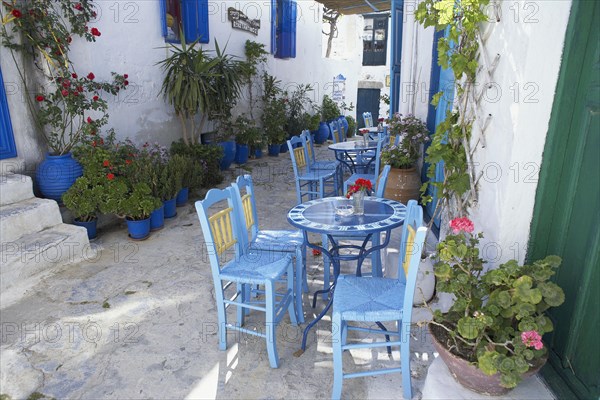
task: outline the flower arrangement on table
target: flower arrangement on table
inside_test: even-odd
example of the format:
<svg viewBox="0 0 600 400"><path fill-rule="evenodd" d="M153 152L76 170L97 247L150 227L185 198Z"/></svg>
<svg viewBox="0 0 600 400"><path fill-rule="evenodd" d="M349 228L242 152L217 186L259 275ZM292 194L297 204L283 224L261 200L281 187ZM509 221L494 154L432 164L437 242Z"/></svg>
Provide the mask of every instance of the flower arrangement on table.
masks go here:
<svg viewBox="0 0 600 400"><path fill-rule="evenodd" d="M369 196L372 190L372 185L371 181L367 179L360 178L356 180L354 184L350 186L346 194L346 198L350 198L353 194L360 192L365 193Z"/></svg>
<svg viewBox="0 0 600 400"><path fill-rule="evenodd" d="M421 145L430 141L428 130L424 122L412 115L404 117L400 114L396 113L389 121L388 131L391 136L395 136L400 135L401 140L398 145L391 145L382 150L381 159L382 163L391 165L392 168L413 168L420 156Z"/></svg>
<svg viewBox="0 0 600 400"><path fill-rule="evenodd" d="M479 243L483 233L474 233L473 223L467 218L457 218L450 222L451 234L438 244L438 260L434 267L438 292L452 293L456 301L446 313L435 309L430 327L436 340L453 354L472 363L488 376L500 373L500 385L507 388L515 387L522 379L522 375L531 369L539 368L545 361L547 351L542 341L542 335L553 330L553 323L545 314L549 308L558 306L564 302L564 294L561 288L550 280L562 260L557 256L549 256L530 265L519 265L516 260L511 260L484 273L484 260L480 258Z"/></svg>

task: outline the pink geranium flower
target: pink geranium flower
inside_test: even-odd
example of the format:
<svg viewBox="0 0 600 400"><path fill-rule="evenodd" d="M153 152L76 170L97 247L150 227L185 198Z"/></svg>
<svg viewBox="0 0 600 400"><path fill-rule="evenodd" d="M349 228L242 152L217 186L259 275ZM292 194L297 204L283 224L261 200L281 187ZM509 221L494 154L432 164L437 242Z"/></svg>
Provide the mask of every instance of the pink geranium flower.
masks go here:
<svg viewBox="0 0 600 400"><path fill-rule="evenodd" d="M521 332L521 339L523 343L524 344L528 347L532 347L536 349L536 350L540 350L543 348L543 344L541 340L542 339L538 332L534 330L531 331Z"/></svg>
<svg viewBox="0 0 600 400"><path fill-rule="evenodd" d="M450 221L450 227L455 235L463 231L467 233L472 233L474 229L474 225L473 223L469 218L465 217L460 217L462 218L456 218Z"/></svg>

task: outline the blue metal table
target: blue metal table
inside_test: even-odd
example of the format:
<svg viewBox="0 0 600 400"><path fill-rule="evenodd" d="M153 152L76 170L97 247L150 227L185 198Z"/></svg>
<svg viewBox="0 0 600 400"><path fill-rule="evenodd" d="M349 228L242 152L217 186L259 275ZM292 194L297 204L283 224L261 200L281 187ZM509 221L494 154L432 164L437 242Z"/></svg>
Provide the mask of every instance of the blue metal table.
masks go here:
<svg viewBox="0 0 600 400"><path fill-rule="evenodd" d="M302 342L302 349L295 355L300 355L305 350L308 332L327 313L333 302L333 293L337 279L340 273L340 261L357 261L357 276L361 274L361 267L364 260L370 253L381 250L389 244L391 230L403 224L406 212L406 206L396 201L377 197L366 197L364 205L364 215L354 215L342 216L337 213L338 206L351 204L350 200L343 197L329 197L310 201L297 205L288 212L287 220L290 224L302 230L307 247L319 250L332 261L334 276L333 282L328 290L321 290L316 292L313 299L313 307L315 307L317 294L325 292L331 292L327 305L317 317L304 330ZM309 232L326 235L331 246L327 249L322 246L310 243L308 236ZM364 240L361 245L345 244L340 244L336 238L341 236L347 238L354 235ZM366 248L373 234L386 231L384 243ZM358 250L358 254L341 254L339 250Z"/></svg>
<svg viewBox="0 0 600 400"><path fill-rule="evenodd" d="M335 153L335 159L347 166L351 174L358 173L358 169L367 170L369 166L375 159L375 152L377 149L378 140L370 140L365 144L361 138L361 140L341 142L330 145L327 147Z"/></svg>

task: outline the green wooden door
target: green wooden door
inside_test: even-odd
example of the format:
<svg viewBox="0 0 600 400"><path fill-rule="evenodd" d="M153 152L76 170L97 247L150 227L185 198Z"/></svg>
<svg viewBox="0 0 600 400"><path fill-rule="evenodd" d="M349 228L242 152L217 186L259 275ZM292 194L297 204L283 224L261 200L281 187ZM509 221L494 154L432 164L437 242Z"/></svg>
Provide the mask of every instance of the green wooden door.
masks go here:
<svg viewBox="0 0 600 400"><path fill-rule="evenodd" d="M549 365L544 369L544 376L559 398L597 399L600 395L600 232L600 31L596 24L599 19L599 3L595 1L574 1L566 37L562 64L542 164L530 239L528 258L534 260L549 254L557 254L564 260L555 280L565 291L565 303L551 314L555 325L555 331L544 338L550 349Z"/></svg>

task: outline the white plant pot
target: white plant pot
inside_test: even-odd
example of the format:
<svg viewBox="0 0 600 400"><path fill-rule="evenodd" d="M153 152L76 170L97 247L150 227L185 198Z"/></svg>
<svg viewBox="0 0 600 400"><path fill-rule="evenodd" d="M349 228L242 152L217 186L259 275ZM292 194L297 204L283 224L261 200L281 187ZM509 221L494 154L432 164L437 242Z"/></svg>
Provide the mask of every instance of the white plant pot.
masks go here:
<svg viewBox="0 0 600 400"><path fill-rule="evenodd" d="M433 260L428 257L421 259L417 279L415 293L413 300L413 305L418 306L423 306L424 302L428 302L433 296L435 288L435 279L433 267ZM384 276L388 278L397 279L398 275L398 266L399 256L398 249L389 248L384 251L384 265L385 267Z"/></svg>

